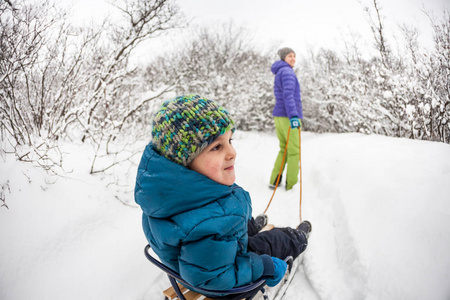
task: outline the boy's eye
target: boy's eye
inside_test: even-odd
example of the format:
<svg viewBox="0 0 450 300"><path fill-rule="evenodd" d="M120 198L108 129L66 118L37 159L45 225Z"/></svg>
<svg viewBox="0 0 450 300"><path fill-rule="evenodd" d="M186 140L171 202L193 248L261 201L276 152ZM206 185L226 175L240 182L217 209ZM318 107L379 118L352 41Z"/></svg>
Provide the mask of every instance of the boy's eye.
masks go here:
<svg viewBox="0 0 450 300"><path fill-rule="evenodd" d="M221 144L219 144L217 145L211 149L211 151L215 151L220 150L221 146Z"/></svg>
<svg viewBox="0 0 450 300"><path fill-rule="evenodd" d="M232 144L232 140L234 139L230 138L229 140L229 144Z"/></svg>

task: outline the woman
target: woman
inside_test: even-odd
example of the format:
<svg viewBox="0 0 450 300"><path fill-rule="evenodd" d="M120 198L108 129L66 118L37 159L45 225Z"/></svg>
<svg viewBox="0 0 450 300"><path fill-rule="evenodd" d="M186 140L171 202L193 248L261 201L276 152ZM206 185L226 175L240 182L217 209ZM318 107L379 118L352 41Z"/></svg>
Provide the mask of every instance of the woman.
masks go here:
<svg viewBox="0 0 450 300"><path fill-rule="evenodd" d="M286 190L290 190L298 182L299 164L299 135L298 131L302 125L301 120L303 117L299 82L293 68L296 61L296 56L294 50L286 47L279 50L278 53L280 59L272 65L271 70L275 76L274 85L274 91L276 102L273 111L275 126L280 145L280 149L270 178L270 187L274 188L276 184L278 174L281 167L284 169L287 163L286 180ZM281 166L285 149L289 126L291 129L285 163Z"/></svg>

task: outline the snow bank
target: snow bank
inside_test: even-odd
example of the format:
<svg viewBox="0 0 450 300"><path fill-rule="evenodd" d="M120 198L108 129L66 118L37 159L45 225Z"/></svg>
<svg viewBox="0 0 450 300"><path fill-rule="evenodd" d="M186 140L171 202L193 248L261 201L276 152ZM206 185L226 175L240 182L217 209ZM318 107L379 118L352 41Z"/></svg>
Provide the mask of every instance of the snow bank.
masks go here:
<svg viewBox="0 0 450 300"><path fill-rule="evenodd" d="M294 280L286 298L321 299L448 299L450 295L450 187L450 146L445 144L356 134L319 134L302 133L303 195L302 216L313 223L313 231L304 261L304 267ZM125 205L116 199L117 194L107 183L108 178L88 175L87 149L72 146L66 165L74 170L64 178L55 179L28 165L9 160L0 161L0 185L9 187L4 194L9 209L0 208L0 299L162 299L160 292L169 285L167 279L144 258L143 249L146 243L141 227L141 212L133 203L132 188L136 166L123 166L115 172L127 177L129 192L120 196ZM251 193L255 215L264 211L272 193L266 186L277 151L278 142L274 134L250 132L236 132L234 142L238 155L236 169L238 183ZM299 184L290 191L285 191L283 185L278 189L268 212L270 222L279 226L296 226L299 221Z"/></svg>

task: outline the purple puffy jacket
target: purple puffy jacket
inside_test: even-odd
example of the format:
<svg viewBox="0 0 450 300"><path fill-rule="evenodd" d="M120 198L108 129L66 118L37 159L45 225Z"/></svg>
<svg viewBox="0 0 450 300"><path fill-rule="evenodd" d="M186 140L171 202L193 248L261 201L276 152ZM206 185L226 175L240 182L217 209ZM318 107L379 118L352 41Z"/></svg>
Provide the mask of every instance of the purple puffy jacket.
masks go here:
<svg viewBox="0 0 450 300"><path fill-rule="evenodd" d="M284 61L281 60L274 62L271 68L272 73L275 74L274 87L274 93L276 101L273 111L273 117L286 117L291 118L296 116L301 119L303 118L301 97L300 92L300 85L295 73L290 65Z"/></svg>

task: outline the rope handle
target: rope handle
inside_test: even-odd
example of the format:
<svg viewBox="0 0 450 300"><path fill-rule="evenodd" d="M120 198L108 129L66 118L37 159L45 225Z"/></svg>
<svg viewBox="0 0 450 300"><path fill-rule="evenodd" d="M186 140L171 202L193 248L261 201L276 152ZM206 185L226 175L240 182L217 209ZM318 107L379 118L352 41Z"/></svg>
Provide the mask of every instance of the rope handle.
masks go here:
<svg viewBox="0 0 450 300"><path fill-rule="evenodd" d="M300 224L302 221L302 212L301 207L302 209L302 171L301 154L301 128L299 128L299 164L300 182L300 192L299 209L299 214Z"/></svg>
<svg viewBox="0 0 450 300"><path fill-rule="evenodd" d="M269 208L271 204L280 181L281 175L283 169L284 163L286 156L289 139L291 128L292 127L289 127L287 135L287 139L281 165L277 178L274 190L269 202L265 210L264 209L264 214L267 214L266 213ZM300 222L302 222L302 218L301 214L302 212L301 208L302 204L302 176L301 155L301 128L298 128L299 134L299 158L300 180L300 195L299 210L299 214Z"/></svg>
<svg viewBox="0 0 450 300"><path fill-rule="evenodd" d="M264 209L264 213L265 215L272 201L276 191L279 184L280 179L284 164L285 158L286 156L289 139L291 128L292 127L289 127L287 135L287 138L284 152L281 165L277 178L274 190L269 202L265 210Z"/></svg>

